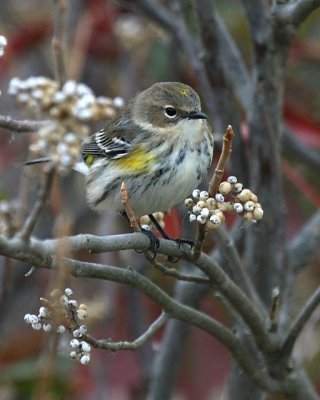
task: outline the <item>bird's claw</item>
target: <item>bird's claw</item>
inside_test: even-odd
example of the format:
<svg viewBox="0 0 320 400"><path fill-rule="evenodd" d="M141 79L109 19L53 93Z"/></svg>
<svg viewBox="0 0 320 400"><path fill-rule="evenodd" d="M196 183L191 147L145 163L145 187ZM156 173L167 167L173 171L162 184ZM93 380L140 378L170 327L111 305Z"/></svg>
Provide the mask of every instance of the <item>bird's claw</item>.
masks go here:
<svg viewBox="0 0 320 400"><path fill-rule="evenodd" d="M174 239L169 239L171 240L178 244L179 249L180 248L182 244L186 244L193 248L194 244L194 242L190 240L178 238L172 238ZM169 256L168 257L168 261L172 263L177 263L180 259L179 257L173 258L175 257Z"/></svg>
<svg viewBox="0 0 320 400"><path fill-rule="evenodd" d="M194 241L186 239L176 238L172 239L172 240L177 243L179 247L183 244L187 244L188 245L192 248L194 247Z"/></svg>
<svg viewBox="0 0 320 400"><path fill-rule="evenodd" d="M145 229L141 228L141 233L142 233L148 237L150 241L150 250L153 254L153 259L155 258L157 253L157 249L159 248L160 243L159 239L152 231Z"/></svg>

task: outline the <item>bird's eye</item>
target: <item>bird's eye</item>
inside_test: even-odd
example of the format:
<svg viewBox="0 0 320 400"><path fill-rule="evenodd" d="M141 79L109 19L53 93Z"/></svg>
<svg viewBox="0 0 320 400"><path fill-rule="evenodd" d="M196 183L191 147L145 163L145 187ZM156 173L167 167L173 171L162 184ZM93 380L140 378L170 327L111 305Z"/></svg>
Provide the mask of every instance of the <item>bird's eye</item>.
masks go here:
<svg viewBox="0 0 320 400"><path fill-rule="evenodd" d="M175 117L177 113L175 108L171 106L166 106L164 110L165 115L170 118L174 118Z"/></svg>

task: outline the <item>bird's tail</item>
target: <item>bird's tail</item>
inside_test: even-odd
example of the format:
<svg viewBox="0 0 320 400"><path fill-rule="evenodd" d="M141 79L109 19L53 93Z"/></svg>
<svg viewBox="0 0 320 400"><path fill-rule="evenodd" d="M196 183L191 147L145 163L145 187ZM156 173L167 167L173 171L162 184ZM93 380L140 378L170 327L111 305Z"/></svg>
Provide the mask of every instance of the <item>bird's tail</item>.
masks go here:
<svg viewBox="0 0 320 400"><path fill-rule="evenodd" d="M23 165L32 165L42 163L46 163L50 161L50 158L48 157L42 157L44 158L32 159L34 160L29 160L23 163Z"/></svg>
<svg viewBox="0 0 320 400"><path fill-rule="evenodd" d="M89 170L89 169L85 163L83 162L77 162L72 169L82 174L83 175L87 175ZM32 159L34 160L29 160L23 163L24 166L26 166L50 162L52 160L48 157L42 157L44 158Z"/></svg>

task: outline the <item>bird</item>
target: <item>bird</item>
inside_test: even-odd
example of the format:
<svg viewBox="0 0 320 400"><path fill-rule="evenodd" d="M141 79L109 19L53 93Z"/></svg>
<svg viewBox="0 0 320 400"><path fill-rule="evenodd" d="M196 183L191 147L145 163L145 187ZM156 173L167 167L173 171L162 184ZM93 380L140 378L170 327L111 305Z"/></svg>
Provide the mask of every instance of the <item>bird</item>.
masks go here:
<svg viewBox="0 0 320 400"><path fill-rule="evenodd" d="M202 182L211 166L214 146L213 131L206 114L202 111L200 99L196 91L186 84L178 82L157 82L134 97L105 127L84 140L81 150L86 170L86 196L89 207L98 212L124 213L120 190L123 181L125 184L131 208L136 216L150 215L157 211L166 211L179 204Z"/></svg>

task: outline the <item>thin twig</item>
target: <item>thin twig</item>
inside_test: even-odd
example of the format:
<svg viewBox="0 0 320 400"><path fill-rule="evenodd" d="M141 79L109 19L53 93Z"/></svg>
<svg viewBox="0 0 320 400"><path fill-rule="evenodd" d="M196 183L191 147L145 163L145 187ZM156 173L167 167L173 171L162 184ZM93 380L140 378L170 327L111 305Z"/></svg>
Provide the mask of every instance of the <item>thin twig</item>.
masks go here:
<svg viewBox="0 0 320 400"><path fill-rule="evenodd" d="M73 79L77 81L81 78L88 54L88 49L92 36L92 32L94 28L94 18L92 14L88 9L84 11L76 25L73 42L68 62L68 75L69 79Z"/></svg>
<svg viewBox="0 0 320 400"><path fill-rule="evenodd" d="M54 175L54 170L51 166L45 173L44 181L38 193L37 198L29 215L26 220L22 229L18 232L17 236L24 241L28 241L43 210L49 197L51 191Z"/></svg>
<svg viewBox="0 0 320 400"><path fill-rule="evenodd" d="M318 151L313 148L306 146L300 138L294 134L294 133L289 127L285 126L282 133L282 144L283 148L296 158L300 163L304 163L314 168L320 169L320 155Z"/></svg>
<svg viewBox="0 0 320 400"><path fill-rule="evenodd" d="M54 67L54 73L56 81L61 85L65 82L66 78L65 53L66 29L66 18L67 4L68 0L54 0L55 6L54 13L55 11L54 22L54 35L52 40L52 44Z"/></svg>
<svg viewBox="0 0 320 400"><path fill-rule="evenodd" d="M298 0L294 2L277 2L277 4L274 8L274 17L277 22L283 24L291 24L297 26L306 19L309 14L316 9L320 7L320 0Z"/></svg>
<svg viewBox="0 0 320 400"><path fill-rule="evenodd" d="M21 120L15 120L8 116L0 115L0 128L3 128L11 131L18 132L35 132L39 130L41 128L49 123L49 121L37 121L25 120L19 121Z"/></svg>
<svg viewBox="0 0 320 400"><path fill-rule="evenodd" d="M214 197L217 191L222 177L224 173L225 166L229 156L232 150L232 142L234 137L234 133L231 125L229 125L224 135L223 140L223 144L221 154L214 173L212 178L210 181L208 190L209 196ZM197 232L193 255L194 253L194 259L198 258L202 250L203 244L205 240L206 236L206 229L204 224L198 224Z"/></svg>
<svg viewBox="0 0 320 400"><path fill-rule="evenodd" d="M245 293L256 305L260 310L263 314L265 312L264 308L250 279L248 274L244 268L243 263L242 263L238 252L231 237L223 226L222 226L214 232L220 242L221 246L222 253L228 263L233 279Z"/></svg>
<svg viewBox="0 0 320 400"><path fill-rule="evenodd" d="M240 0L245 10L252 38L255 44L261 44L269 33L270 29L270 22L268 18L269 10L268 11L269 6L262 0L254 0L254 7L252 0Z"/></svg>
<svg viewBox="0 0 320 400"><path fill-rule="evenodd" d="M209 184L209 196L214 197L218 189L221 180L224 173L225 166L228 159L232 151L232 142L235 135L233 129L231 125L229 125L224 135L223 140L223 144L221 154L218 162L213 176Z"/></svg>
<svg viewBox="0 0 320 400"><path fill-rule="evenodd" d="M296 340L307 322L316 308L320 303L320 286L315 291L309 298L306 302L301 310L294 320L290 329L284 341L281 352L285 356L289 357L295 344Z"/></svg>
<svg viewBox="0 0 320 400"><path fill-rule="evenodd" d="M82 338L89 343L96 348L105 349L113 351L124 350L136 350L144 345L169 319L169 315L164 312L162 312L158 318L152 323L144 333L132 342L126 341L113 342L110 340L98 340L90 335L86 334Z"/></svg>
<svg viewBox="0 0 320 400"><path fill-rule="evenodd" d="M210 280L208 278L194 275L187 274L183 274L178 271L174 268L171 268L164 265L159 262L155 259L148 255L146 255L146 257L156 269L163 273L164 275L171 276L179 280L183 281L192 282L200 284L210 284Z"/></svg>
<svg viewBox="0 0 320 400"><path fill-rule="evenodd" d="M207 230L204 224L198 224L197 227L197 231L194 248L193 255L194 253L194 259L196 259L200 256L202 249L204 243L206 238Z"/></svg>
<svg viewBox="0 0 320 400"><path fill-rule="evenodd" d="M126 187L124 182L122 182L120 192L121 190L121 201L123 205L128 218L130 222L130 226L132 227L133 231L137 232L141 231L141 229L138 222L136 217L131 207L127 192Z"/></svg>
<svg viewBox="0 0 320 400"><path fill-rule="evenodd" d="M320 236L320 210L313 214L311 218L306 222L299 232L291 241L289 245L289 258L292 265L292 270L295 275L303 268L312 263L315 257L316 252L319 248Z"/></svg>
<svg viewBox="0 0 320 400"><path fill-rule="evenodd" d="M246 65L236 43L219 14L215 12L213 16L219 43L219 57L221 61L226 79L231 86L232 90L240 101L242 106L246 112L249 112L251 103L251 95L252 91L249 73Z"/></svg>
<svg viewBox="0 0 320 400"><path fill-rule="evenodd" d="M271 304L269 308L269 317L271 324L270 330L274 332L277 328L278 323L277 322L277 318L279 309L280 299L280 291L279 287L273 288L271 300Z"/></svg>

